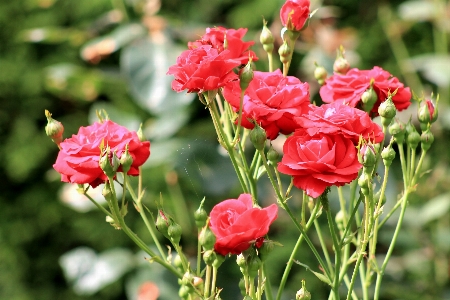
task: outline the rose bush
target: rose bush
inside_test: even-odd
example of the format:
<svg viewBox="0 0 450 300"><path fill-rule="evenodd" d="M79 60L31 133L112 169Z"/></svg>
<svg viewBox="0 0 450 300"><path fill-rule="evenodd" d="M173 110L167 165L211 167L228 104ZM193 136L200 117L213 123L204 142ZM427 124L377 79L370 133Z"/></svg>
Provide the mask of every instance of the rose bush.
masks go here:
<svg viewBox="0 0 450 300"><path fill-rule="evenodd" d="M309 17L310 9L310 0L288 0L282 5L280 12L280 18L283 25L288 29L297 31L301 30L304 26Z"/></svg>
<svg viewBox="0 0 450 300"><path fill-rule="evenodd" d="M359 169L363 166L358 161L357 149L352 140L345 137L342 133L326 134L319 132L311 136L306 129L297 129L293 135L287 138L283 147L283 156L281 161L278 165L279 172L293 176L293 184L297 187L303 190L310 196L315 198L320 196L328 186L342 186L357 178Z"/></svg>
<svg viewBox="0 0 450 300"><path fill-rule="evenodd" d="M76 135L66 139L60 144L61 149L53 166L55 170L61 174L61 180L65 182L84 184L89 184L94 188L108 179L99 165L101 153L100 147L103 143L104 147L110 146L111 153L115 153L120 158L128 144L128 150L133 160L131 167L127 174L135 176L139 174L139 167L147 160L150 154L150 142L147 141L141 142L138 137L136 132L127 129L109 120L107 120L102 123L97 122L92 125L85 127L81 127ZM121 165L117 171L121 172Z"/></svg>
<svg viewBox="0 0 450 300"><path fill-rule="evenodd" d="M254 41L245 42L242 40L246 33L248 29L247 28L231 29L224 28L219 26L220 27L208 28L207 27L206 32L200 39L193 42L188 42L188 49L194 49L200 47L203 45L210 45L214 48L218 50L219 53L223 52L225 49L230 51L230 58L241 60L241 64L247 64L250 56L254 62L258 60L258 58L254 52L248 49L253 45L254 45ZM226 39L226 47L224 44Z"/></svg>
<svg viewBox="0 0 450 300"><path fill-rule="evenodd" d="M396 92L392 99L396 109L400 111L406 109L411 103L411 93L409 88L404 86L399 80L388 72L377 66L370 70L360 70L356 68L350 69L345 75L339 74L335 74L328 78L320 89L320 96L325 103L340 102L353 107L361 107L361 96L368 89L373 81L373 88L376 94L377 98L376 102L370 112L371 116L378 116L378 108L380 104L386 100L389 94Z"/></svg>
<svg viewBox="0 0 450 300"><path fill-rule="evenodd" d="M277 217L278 205L274 204L262 209L253 206L253 202L250 194L242 194L236 199L230 199L222 201L213 208L210 214L210 218L209 227L216 237L216 242L214 246L214 250L221 255L234 254L239 254L246 250L258 239L265 236L269 232L269 227Z"/></svg>
<svg viewBox="0 0 450 300"><path fill-rule="evenodd" d="M379 143L383 141L384 135L381 126L373 122L367 113L361 110L351 107L340 102L334 102L329 104L325 104L319 107L318 106L310 105L310 112L294 119L300 127L305 128L309 135L314 135L320 132L328 134L339 133L352 140L355 145L358 144L360 136L365 140L374 143Z"/></svg>
<svg viewBox="0 0 450 300"><path fill-rule="evenodd" d="M249 129L253 129L255 122L265 129L268 138L272 140L276 138L280 132L283 134L291 134L298 126L293 118L308 112L310 100L309 87L308 83L301 82L298 78L291 76L284 77L279 69L273 72L263 72L255 71L253 78L245 92L243 103L242 126ZM239 111L241 90L239 82L232 82L225 86L223 93L226 100L232 106L235 111Z"/></svg>
<svg viewBox="0 0 450 300"><path fill-rule="evenodd" d="M177 59L176 64L170 67L167 74L175 76L172 82L172 89L178 92L185 90L188 92L200 93L204 91L213 90L220 88L230 82L238 79L238 77L232 70L241 64L240 60L232 59L230 50L225 50L220 53L210 45L204 45L197 48L184 51Z"/></svg>

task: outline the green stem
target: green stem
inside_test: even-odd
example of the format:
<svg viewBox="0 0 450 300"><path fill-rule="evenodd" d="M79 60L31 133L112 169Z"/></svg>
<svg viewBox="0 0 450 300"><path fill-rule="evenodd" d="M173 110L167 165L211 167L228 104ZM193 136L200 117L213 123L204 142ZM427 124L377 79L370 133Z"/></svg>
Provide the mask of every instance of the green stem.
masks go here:
<svg viewBox="0 0 450 300"><path fill-rule="evenodd" d="M205 283L204 290L204 297L207 298L209 297L210 288L211 280L211 274L212 268L209 264L208 266L207 264L206 269Z"/></svg>
<svg viewBox="0 0 450 300"><path fill-rule="evenodd" d="M276 299L277 300L281 299L282 293L284 289L288 277L291 269L295 260L295 257L299 249L302 242L305 237L304 234L300 234L300 235L292 251L289 259L286 265L282 278L280 282L279 287L277 294ZM307 232L316 219L317 217L317 213L319 209L320 205L320 201L317 201L315 206L305 227L305 232Z"/></svg>
<svg viewBox="0 0 450 300"><path fill-rule="evenodd" d="M341 263L341 246L338 239L334 222L329 205L327 192L325 192L319 197L325 210L327 217L330 233L332 237L333 244L335 253L335 267L333 285L332 287L334 295L335 300L340 300L339 291L339 287L340 283L339 278Z"/></svg>
<svg viewBox="0 0 450 300"><path fill-rule="evenodd" d="M215 296L216 282L217 278L217 274L218 268L214 266L213 267L212 276L211 293L209 293L213 296Z"/></svg>
<svg viewBox="0 0 450 300"><path fill-rule="evenodd" d="M269 277L267 273L267 269L266 264L263 263L263 278L265 278L264 285L266 300L273 300L273 295L272 288Z"/></svg>
<svg viewBox="0 0 450 300"><path fill-rule="evenodd" d="M108 216L112 218L114 218L112 214L108 211L101 205L94 200L91 196L87 194L87 190L84 190L83 192L84 196L86 196L94 205Z"/></svg>
<svg viewBox="0 0 450 300"><path fill-rule="evenodd" d="M119 207L113 182L114 182L112 177L108 178L112 193L113 193L112 208L113 206L113 213L119 222L121 228L125 234L129 236L132 241L140 248L150 256L152 261L154 261L160 264L177 276L178 278L182 278L183 275L175 268L165 260L155 254L136 234L126 225L122 216L121 215Z"/></svg>

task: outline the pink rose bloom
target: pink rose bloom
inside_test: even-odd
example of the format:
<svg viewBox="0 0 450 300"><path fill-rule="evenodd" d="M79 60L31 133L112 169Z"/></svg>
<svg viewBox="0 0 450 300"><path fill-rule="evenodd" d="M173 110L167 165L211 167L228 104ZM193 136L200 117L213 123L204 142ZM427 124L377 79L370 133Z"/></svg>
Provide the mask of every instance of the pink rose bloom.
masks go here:
<svg viewBox="0 0 450 300"><path fill-rule="evenodd" d="M367 113L361 110L351 107L340 102L334 102L329 104L325 104L319 107L310 104L310 112L294 119L298 123L299 127L306 129L307 133L312 136L318 133L332 134L337 133L341 133L347 138L352 140L356 146L359 142L360 136L365 140L374 143L379 143L383 141L384 135L381 128L378 124L374 123Z"/></svg>
<svg viewBox="0 0 450 300"><path fill-rule="evenodd" d="M138 137L136 132L127 129L109 120L102 123L97 122L90 126L80 128L77 134L63 141L60 145L61 149L53 166L55 170L61 174L61 180L65 182L81 184L89 184L94 188L108 179L99 165L99 160L101 155L100 146L103 142L104 147L110 146L111 153L115 152L119 159L127 146L130 154L133 160L131 167L127 174L135 176L139 175L139 168L148 158L150 154L150 142L147 141L141 142ZM121 165L117 171L121 173Z"/></svg>
<svg viewBox="0 0 450 300"><path fill-rule="evenodd" d="M225 49L230 51L230 58L236 59L241 61L241 64L247 64L249 57L251 57L253 62L258 60L258 58L254 52L248 49L253 45L254 45L254 41L245 42L242 40L248 30L246 28L232 29L227 29L223 27L215 27L213 28L207 28L205 33L200 39L193 42L189 42L188 46L191 50L199 47L203 45L210 45L220 53L224 51L225 47L224 43L226 38L227 45Z"/></svg>
<svg viewBox="0 0 450 300"><path fill-rule="evenodd" d="M185 90L189 93L194 92L199 93L220 88L230 82L238 79L238 77L233 71L234 68L240 66L241 62L235 59L231 59L230 52L226 50L220 53L211 46L201 46L194 49L184 51L177 59L176 64L170 67L167 74L175 76L172 85L172 89L178 92Z"/></svg>
<svg viewBox="0 0 450 300"><path fill-rule="evenodd" d="M250 194L241 194L238 199L231 199L225 200L213 207L210 216L210 220L209 227L216 237L216 242L214 246L214 250L221 255L234 254L239 254L248 249L254 243L268 233L269 227L277 217L278 208L275 203L263 209L259 208L253 207L253 202Z"/></svg>
<svg viewBox="0 0 450 300"><path fill-rule="evenodd" d="M370 83L373 79L373 88L378 98L370 113L371 116L378 116L378 106L387 99L389 93L393 93L397 89L397 93L392 98L394 104L399 111L406 109L411 103L411 93L409 88L405 88L403 84L395 77L388 72L379 67L375 67L371 70L360 70L356 68L350 69L345 75L335 74L326 80L324 85L320 88L320 95L323 101L327 103L336 102L341 102L350 106L359 108L361 104L361 95L370 87Z"/></svg>
<svg viewBox="0 0 450 300"><path fill-rule="evenodd" d="M358 160L357 149L352 140L339 133L331 134L325 134L320 132L312 136L308 133L306 129L297 129L293 135L287 138L284 144L282 161L278 165L278 171L293 177L293 184L298 188L303 190L310 196L316 198L320 196L328 186L342 186L352 181L357 178L358 172L362 166Z"/></svg>
<svg viewBox="0 0 450 300"><path fill-rule="evenodd" d="M263 72L255 71L253 78L245 92L243 106L242 126L249 129L254 127L252 120L265 129L267 137L272 140L276 138L280 132L283 134L289 134L295 131L298 126L293 118L308 112L310 100L309 87L308 83L302 83L298 78L291 76L284 77L279 69L273 72ZM223 93L226 100L233 108L237 113L239 110L241 89L238 81L229 84L225 87Z"/></svg>
<svg viewBox="0 0 450 300"><path fill-rule="evenodd" d="M303 28L309 17L310 9L310 0L287 0L280 10L280 18L283 26L284 26L290 30L295 31L299 31Z"/></svg>

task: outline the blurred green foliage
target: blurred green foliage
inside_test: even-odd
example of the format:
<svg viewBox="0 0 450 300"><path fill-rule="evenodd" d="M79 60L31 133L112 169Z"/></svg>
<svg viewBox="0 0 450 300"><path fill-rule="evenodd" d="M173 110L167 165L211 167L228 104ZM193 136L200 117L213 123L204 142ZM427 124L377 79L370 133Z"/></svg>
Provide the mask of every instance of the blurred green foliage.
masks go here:
<svg viewBox="0 0 450 300"><path fill-rule="evenodd" d="M84 213L76 212L58 200L62 184L52 168L58 149L44 134L46 108L65 125L66 138L95 119L95 109L106 109L113 120L132 129L144 124L145 133L152 143L152 154L145 170L145 184L148 188L146 203L152 210L161 193L167 207L183 226L185 250L195 255L195 228L185 211L195 211L203 196L207 196L206 208L210 209L217 201L231 197L240 192L229 162L220 154L208 114L194 96L170 92L170 79L165 73L189 40L196 39L208 27L219 25L236 28L249 27L247 38L257 40L262 23L261 14L273 25L274 34L278 35L277 16L282 1L251 0L199 1L172 0L160 1L128 0L81 0L73 1L51 0L0 1L0 177L0 299L16 300L41 299L124 299L135 294L138 283L144 280L167 281L165 299L172 297L170 277L155 266L149 266L138 253L132 269L125 271L122 278L89 295L77 294L64 277L59 261L64 254L80 246L92 248L95 254L109 249L124 247L136 252L137 248L122 234L106 223L102 214L95 210ZM301 37L291 72L305 81L313 77L303 63L322 45L322 61L332 63L334 52L324 51L324 45L351 40L348 52L355 54L357 67L368 68L379 65L402 79L417 93L441 93L440 119L435 128L436 138L426 165L430 170L424 177L407 213L407 219L387 275L384 280L383 299L450 299L449 274L450 241L448 144L450 123L448 113L450 75L448 48L448 1L391 1L387 4L353 0L312 2L327 8L316 24L332 26L335 39L317 43L316 31ZM284 245L270 261L271 283L277 284L297 234L281 213L272 237ZM296 266L286 288L286 299L291 299L303 278L315 299L324 299L328 288L302 267ZM227 279L239 273L232 259L228 259L221 269L219 286L231 286L222 293L223 299L234 299L238 284ZM136 213L131 209L127 220L132 228L150 242ZM380 253L386 250L393 228L388 227L380 237ZM438 8L430 17L419 3L424 2ZM310 261L311 253L303 252L300 261ZM264 180L258 188L266 192ZM296 211L300 209L294 201L290 203ZM257 65L264 69L264 58ZM390 192L397 191L394 181ZM419 59L413 56L430 54ZM415 114L413 107L408 113Z"/></svg>

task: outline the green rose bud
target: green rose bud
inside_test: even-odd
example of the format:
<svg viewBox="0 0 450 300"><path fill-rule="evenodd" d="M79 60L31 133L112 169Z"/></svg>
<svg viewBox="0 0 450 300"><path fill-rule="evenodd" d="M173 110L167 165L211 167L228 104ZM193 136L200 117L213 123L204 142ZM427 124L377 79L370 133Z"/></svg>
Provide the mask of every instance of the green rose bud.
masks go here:
<svg viewBox="0 0 450 300"><path fill-rule="evenodd" d="M392 95L390 95L385 101L381 103L378 109L378 112L381 117L381 121L383 126L389 126L393 118L395 117L396 113L396 108L392 100Z"/></svg>
<svg viewBox="0 0 450 300"><path fill-rule="evenodd" d="M326 69L322 66L320 66L316 64L316 67L314 71L314 76L316 80L317 80L320 85L322 85L324 84L326 79L328 75Z"/></svg>
<svg viewBox="0 0 450 300"><path fill-rule="evenodd" d="M406 127L404 123L397 119L393 119L395 120L390 124L388 128L389 132L394 138L394 140L398 143L396 144L401 144L404 142L406 131Z"/></svg>
<svg viewBox="0 0 450 300"><path fill-rule="evenodd" d="M216 237L213 232L212 232L208 226L204 226L200 232L198 240L205 250L213 250L215 242L216 242Z"/></svg>
<svg viewBox="0 0 450 300"><path fill-rule="evenodd" d="M248 263L247 267L248 275L250 278L254 278L257 276L260 266L261 268L262 263L261 259L257 256L252 256Z"/></svg>
<svg viewBox="0 0 450 300"><path fill-rule="evenodd" d="M377 101L378 99L378 97L376 93L372 87L371 87L365 91L362 95L361 98L363 111L370 112Z"/></svg>
<svg viewBox="0 0 450 300"><path fill-rule="evenodd" d="M179 243L181 239L182 231L182 227L178 224L172 221L168 228L168 235L171 241L175 244L179 244Z"/></svg>
<svg viewBox="0 0 450 300"><path fill-rule="evenodd" d="M280 57L280 61L284 64L290 63L289 62L291 58L292 52L292 51L291 47L288 44L286 40L285 40L283 44L280 47L278 51Z"/></svg>
<svg viewBox="0 0 450 300"><path fill-rule="evenodd" d="M391 145L386 146L381 153L381 156L383 160L384 165L387 167L389 167L394 159L396 155L395 151L393 150Z"/></svg>
<svg viewBox="0 0 450 300"><path fill-rule="evenodd" d="M434 141L434 137L432 133L431 133L429 129L425 130L427 131L422 132L421 137L421 147L423 151L428 151Z"/></svg>
<svg viewBox="0 0 450 300"><path fill-rule="evenodd" d="M167 216L163 210L159 210L157 216L155 225L158 231L163 234L166 238L169 238L168 230L171 221L169 216Z"/></svg>
<svg viewBox="0 0 450 300"><path fill-rule="evenodd" d="M122 170L124 174L128 173L128 172L130 169L133 162L133 159L128 150L128 145L126 145L126 149L125 150L122 154L120 160L120 165L122 166Z"/></svg>
<svg viewBox="0 0 450 300"><path fill-rule="evenodd" d="M239 74L240 82L240 86L242 91L245 91L254 77L254 75L252 67L252 62L251 57L248 62L245 66L245 67L240 70Z"/></svg>
<svg viewBox="0 0 450 300"><path fill-rule="evenodd" d="M212 250L206 250L203 255L203 259L207 266L212 266L214 262L216 259L216 253Z"/></svg>
<svg viewBox="0 0 450 300"><path fill-rule="evenodd" d="M408 146L412 149L416 149L421 140L420 134L416 131L415 127L410 122L408 123L407 128L407 135L406 142ZM410 123L411 125L412 126L408 126ZM408 130L409 128L409 132Z"/></svg>
<svg viewBox="0 0 450 300"><path fill-rule="evenodd" d="M267 158L269 162L273 165L276 165L280 160L280 155L271 145L267 153Z"/></svg>
<svg viewBox="0 0 450 300"><path fill-rule="evenodd" d="M260 41L263 46L264 50L268 53L272 53L272 52L274 48L274 38L270 30L267 26L267 23L264 19L263 24L264 22L263 27L260 37Z"/></svg>
<svg viewBox="0 0 450 300"><path fill-rule="evenodd" d="M250 135L250 139L252 143L257 150L261 150L264 149L266 140L267 138L266 133L264 129L257 125L255 125L255 127L251 130Z"/></svg>
<svg viewBox="0 0 450 300"><path fill-rule="evenodd" d="M52 118L51 117L52 114L47 110L45 110L45 115L47 119L47 124L45 128L46 134L48 136L53 140L53 142L59 146L63 139L64 128L61 122L58 121Z"/></svg>

